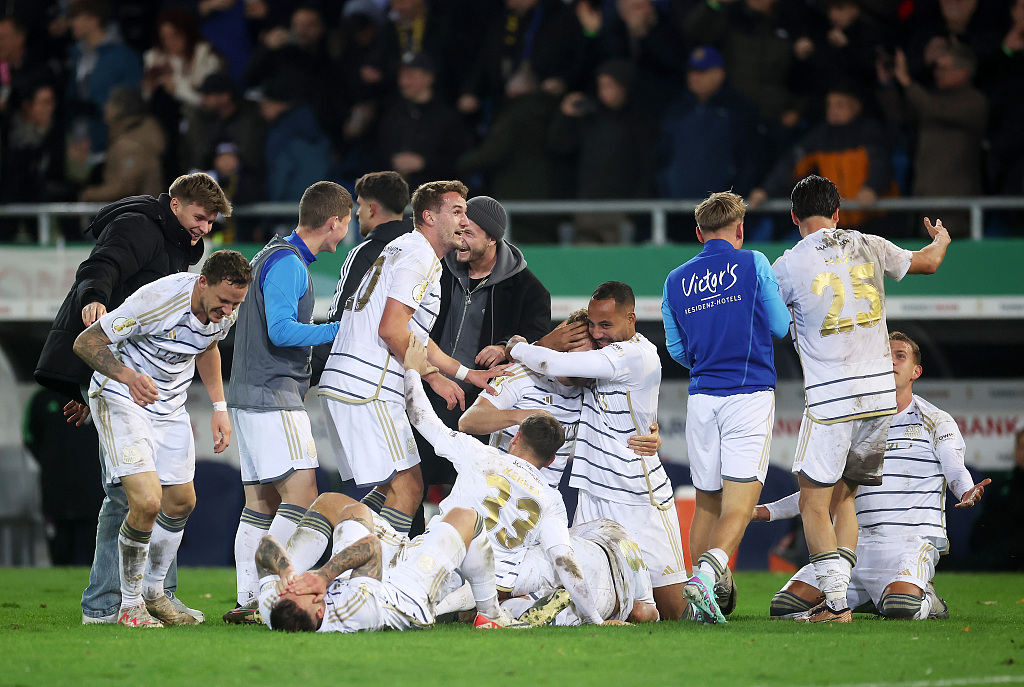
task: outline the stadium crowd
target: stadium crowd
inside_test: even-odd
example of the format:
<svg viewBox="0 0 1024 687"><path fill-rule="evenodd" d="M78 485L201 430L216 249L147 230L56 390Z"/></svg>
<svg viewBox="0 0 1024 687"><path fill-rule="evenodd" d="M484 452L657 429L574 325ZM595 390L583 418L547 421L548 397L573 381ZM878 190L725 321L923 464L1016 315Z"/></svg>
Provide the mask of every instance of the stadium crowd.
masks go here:
<svg viewBox="0 0 1024 687"><path fill-rule="evenodd" d="M347 186L372 169L396 169L413 188L430 179L463 177L474 191L503 199L703 198L711 190L732 188L756 204L785 194L802 175L816 171L835 180L843 197L870 204L879 197L1020 194L1024 189L1024 0L390 0L49 0L6 3L0 23L0 202L109 201L129 195L158 194L174 177L191 170L209 170L236 205L262 200L297 202L307 185L325 178ZM587 241L619 241L629 217L575 216L576 236ZM519 242L556 242L555 219L517 219ZM268 230L255 221L228 223L225 240L265 241ZM879 213L850 213L846 226L870 226ZM950 232L966 232L967 223L949 218Z"/></svg>

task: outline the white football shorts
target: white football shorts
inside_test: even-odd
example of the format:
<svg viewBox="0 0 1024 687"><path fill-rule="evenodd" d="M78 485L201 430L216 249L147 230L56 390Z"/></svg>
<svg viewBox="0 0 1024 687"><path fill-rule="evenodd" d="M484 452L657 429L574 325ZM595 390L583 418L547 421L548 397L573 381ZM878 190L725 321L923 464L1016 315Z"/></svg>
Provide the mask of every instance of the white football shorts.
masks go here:
<svg viewBox="0 0 1024 687"><path fill-rule="evenodd" d="M792 471L821 486L832 486L842 478L859 485L876 486L882 483L883 458L892 414L831 424L822 424L813 420L805 411L802 418L797 450Z"/></svg>
<svg viewBox="0 0 1024 687"><path fill-rule="evenodd" d="M318 465L317 449L312 435L310 422L306 410L283 410L261 411L231 408L231 420L239 452L242 483L246 485L274 483L283 479L296 470L305 469L315 469Z"/></svg>
<svg viewBox="0 0 1024 687"><path fill-rule="evenodd" d="M723 488L723 480L738 482L764 482L768 466L774 419L774 391L765 390L752 393L718 397L706 394L692 394L687 401L686 438L692 480L694 487L703 492L717 492Z"/></svg>
<svg viewBox="0 0 1024 687"><path fill-rule="evenodd" d="M379 400L374 400L360 404L351 404L320 395L325 413L325 420L342 479L347 480L353 479L360 488L389 483L396 473L409 469L419 464L420 460L414 436L403 405Z"/></svg>
<svg viewBox="0 0 1024 687"><path fill-rule="evenodd" d="M195 447L189 415L184 409L168 417L154 416L139 406L110 402L101 396L89 398L90 410L94 417L102 448L106 478L109 484L119 484L120 477L147 472L156 472L162 485L169 486L193 482L195 470Z"/></svg>

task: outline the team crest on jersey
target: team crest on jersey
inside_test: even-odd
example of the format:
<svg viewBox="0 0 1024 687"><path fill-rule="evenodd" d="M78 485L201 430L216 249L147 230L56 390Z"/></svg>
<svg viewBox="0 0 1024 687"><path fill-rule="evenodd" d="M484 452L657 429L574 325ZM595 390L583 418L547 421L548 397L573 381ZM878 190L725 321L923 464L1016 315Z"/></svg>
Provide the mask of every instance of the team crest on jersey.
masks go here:
<svg viewBox="0 0 1024 687"><path fill-rule="evenodd" d="M307 443L306 448L306 453L309 458L314 459L317 457L317 452L314 439L310 439Z"/></svg>
<svg viewBox="0 0 1024 687"><path fill-rule="evenodd" d="M425 280L413 289L412 295L414 299L417 303L421 302L427 291L429 284L427 280Z"/></svg>
<svg viewBox="0 0 1024 687"><path fill-rule="evenodd" d="M492 379L490 383L495 390L495 396L501 393L503 383L504 383L507 377L502 376Z"/></svg>
<svg viewBox="0 0 1024 687"><path fill-rule="evenodd" d="M906 438L913 439L917 439L921 437L923 433L921 425L913 424L914 425L909 425L905 428L904 435Z"/></svg>
<svg viewBox="0 0 1024 687"><path fill-rule="evenodd" d="M114 319L112 326L113 331L120 336L126 336L131 333L131 332L137 324L136 319L124 317L119 317Z"/></svg>
<svg viewBox="0 0 1024 687"><path fill-rule="evenodd" d="M430 573L436 569L437 564L434 558L428 555L421 555L417 562L417 568L424 573Z"/></svg>
<svg viewBox="0 0 1024 687"><path fill-rule="evenodd" d="M122 451L121 462L126 465L132 465L138 463L142 460L142 454L138 447L134 446L128 446Z"/></svg>
<svg viewBox="0 0 1024 687"><path fill-rule="evenodd" d="M414 437L409 437L407 440L407 449L408 453L413 455L417 453L417 449L416 442Z"/></svg>

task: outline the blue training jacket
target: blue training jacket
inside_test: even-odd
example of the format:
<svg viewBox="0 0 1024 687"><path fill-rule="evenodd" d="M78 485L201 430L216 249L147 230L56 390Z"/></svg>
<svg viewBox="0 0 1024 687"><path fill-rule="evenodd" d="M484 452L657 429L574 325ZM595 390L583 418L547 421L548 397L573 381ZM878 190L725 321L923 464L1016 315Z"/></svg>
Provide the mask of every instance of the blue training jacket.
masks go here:
<svg viewBox="0 0 1024 687"><path fill-rule="evenodd" d="M785 336L790 324L790 314L780 296L774 274L766 257L761 252L735 248L725 239L709 239L701 253L671 272L665 284L662 307L668 349L672 358L692 371L688 393L724 396L774 389L776 384L772 338Z"/></svg>

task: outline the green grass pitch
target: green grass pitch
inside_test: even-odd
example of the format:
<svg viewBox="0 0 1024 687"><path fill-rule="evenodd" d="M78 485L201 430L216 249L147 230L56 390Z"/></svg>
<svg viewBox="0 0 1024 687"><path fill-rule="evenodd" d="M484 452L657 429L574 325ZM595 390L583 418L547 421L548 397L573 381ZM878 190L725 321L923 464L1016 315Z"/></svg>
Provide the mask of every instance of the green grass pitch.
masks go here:
<svg viewBox="0 0 1024 687"><path fill-rule="evenodd" d="M547 628L525 631L477 631L465 626L440 626L428 631L347 635L284 635L254 626L226 626L219 617L234 601L234 571L227 569L182 569L180 593L187 603L206 612L205 625L146 631L80 624L79 595L87 580L87 569L0 569L0 685L339 685L517 685L644 685L740 686L809 685L945 687L964 685L1024 684L1024 575L940 574L935 583L949 604L952 616L948 621L895 622L858 614L851 625L815 626L766 619L768 602L787 576L768 573L738 573L739 605L728 625L713 628L677 623L617 628Z"/></svg>

